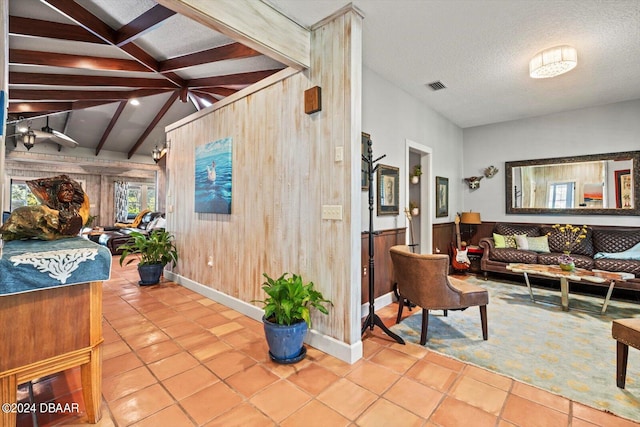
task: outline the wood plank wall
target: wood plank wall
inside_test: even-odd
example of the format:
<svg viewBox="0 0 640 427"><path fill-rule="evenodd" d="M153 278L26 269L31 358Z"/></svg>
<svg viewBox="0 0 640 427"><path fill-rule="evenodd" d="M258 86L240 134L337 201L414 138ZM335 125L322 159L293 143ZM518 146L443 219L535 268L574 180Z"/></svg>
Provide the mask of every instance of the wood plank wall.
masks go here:
<svg viewBox="0 0 640 427"><path fill-rule="evenodd" d="M360 195L360 177L351 175L360 165L360 116L353 117L353 110L359 111L361 79L352 80L353 59L349 53L351 43L360 44L361 17L350 10L312 31L312 67L217 109L214 105L210 114L198 114L197 120L169 128L168 137L171 141L166 168L168 228L175 234L181 260L174 272L184 277L246 302L264 297L261 287L263 272L276 277L285 272L293 272L314 283L334 303L329 316L313 315L314 329L346 343L361 339L353 336L353 322L360 319L351 302L354 291L360 301L360 253L352 250L353 233L360 239L360 221L351 211L361 212L352 208L353 191ZM233 194L231 215L194 213L194 155L196 146L227 137L233 138ZM310 115L304 114L304 90L317 85L322 87L322 111ZM343 221L321 220L322 205L343 205ZM335 147L344 147L344 162L335 162Z"/></svg>

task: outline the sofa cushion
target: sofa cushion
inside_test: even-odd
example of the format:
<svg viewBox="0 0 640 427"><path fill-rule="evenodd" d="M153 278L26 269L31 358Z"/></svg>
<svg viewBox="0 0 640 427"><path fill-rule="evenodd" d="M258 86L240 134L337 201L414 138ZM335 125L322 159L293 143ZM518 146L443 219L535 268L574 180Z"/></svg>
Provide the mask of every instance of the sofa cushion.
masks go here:
<svg viewBox="0 0 640 427"><path fill-rule="evenodd" d="M540 253L550 253L549 247L548 240L547 236L530 237L522 235L523 236L516 236L515 238L518 249L523 250L528 250Z"/></svg>
<svg viewBox="0 0 640 427"><path fill-rule="evenodd" d="M542 227L541 232L548 235L549 247L551 252L556 252L561 253L568 250L572 255L576 254L591 257L595 254L593 244L593 231L591 228L587 228L586 237L579 242L573 244L568 247L566 246L566 242L561 233L556 229L552 227Z"/></svg>
<svg viewBox="0 0 640 427"><path fill-rule="evenodd" d="M536 264L538 259L538 254L534 252L514 249L508 248L503 249L494 249L490 252L489 256L489 260L509 263L519 263Z"/></svg>
<svg viewBox="0 0 640 427"><path fill-rule="evenodd" d="M630 249L640 242L640 230L636 229L632 230L593 230L593 243L595 252L603 252L608 253L623 252Z"/></svg>
<svg viewBox="0 0 640 427"><path fill-rule="evenodd" d="M540 236L541 234L540 228L538 225L524 224L497 223L494 232L498 234L505 235L525 235L531 237Z"/></svg>
<svg viewBox="0 0 640 427"><path fill-rule="evenodd" d="M493 233L494 244L495 248L517 248L515 237L514 235L509 236Z"/></svg>
<svg viewBox="0 0 640 427"><path fill-rule="evenodd" d="M635 275L636 277L640 277L640 261L630 260L602 259L595 259L594 262L594 269L616 272L622 272L631 273Z"/></svg>

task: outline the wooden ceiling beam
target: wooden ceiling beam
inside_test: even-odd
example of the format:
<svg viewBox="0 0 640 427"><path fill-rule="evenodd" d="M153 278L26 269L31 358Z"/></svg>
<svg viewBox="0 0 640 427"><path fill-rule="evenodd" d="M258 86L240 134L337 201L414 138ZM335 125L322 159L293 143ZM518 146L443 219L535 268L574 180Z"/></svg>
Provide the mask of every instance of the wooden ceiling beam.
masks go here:
<svg viewBox="0 0 640 427"><path fill-rule="evenodd" d="M47 115L53 113L57 113L75 110L79 110L111 103L114 101L112 100L103 100L99 101L84 101L62 102L9 102L8 113L18 114L26 116L37 117ZM31 114L33 113L41 113L39 114Z"/></svg>
<svg viewBox="0 0 640 427"><path fill-rule="evenodd" d="M128 154L128 159L132 159L131 158L142 144L146 138L151 132L168 111L170 108L178 98L180 94L179 89L173 92L173 93L154 118L137 141L134 145L130 150Z"/></svg>
<svg viewBox="0 0 640 427"><path fill-rule="evenodd" d="M165 79L139 78L105 76L83 75L57 74L33 73L9 72L9 85L34 85L57 86L91 86L98 87L102 86L109 87L152 88L158 88L175 89L177 85Z"/></svg>
<svg viewBox="0 0 640 427"><path fill-rule="evenodd" d="M298 24L267 3L253 0L213 1L197 0L156 0L156 2L189 18L219 32L287 65L299 70L311 67L311 31Z"/></svg>
<svg viewBox="0 0 640 427"><path fill-rule="evenodd" d="M96 57L47 52L16 49L9 49L9 63L15 65L37 65L84 69L96 69L112 71L132 71L149 72L148 68L135 61L124 59Z"/></svg>
<svg viewBox="0 0 640 427"><path fill-rule="evenodd" d="M107 127L103 133L95 152L95 155L98 156L112 130L119 118L127 104L127 101L121 101L118 106L110 122Z"/></svg>
<svg viewBox="0 0 640 427"><path fill-rule="evenodd" d="M63 0L40 0L44 3L61 14L72 20L89 32L101 39L110 44L115 44L116 35L116 31L109 26L86 9L73 1Z"/></svg>
<svg viewBox="0 0 640 427"><path fill-rule="evenodd" d="M187 85L191 88L197 88L228 85L249 85L257 82L281 70L279 68L274 70L267 70L235 74L211 77L188 80Z"/></svg>
<svg viewBox="0 0 640 427"><path fill-rule="evenodd" d="M239 43L233 43L222 46L173 58L160 62L159 67L161 72L171 71L193 66L219 61L251 57L260 55L262 54L253 49Z"/></svg>
<svg viewBox="0 0 640 427"><path fill-rule="evenodd" d="M54 112L67 111L72 109L72 102L17 102L9 101L8 113L22 113L45 112Z"/></svg>
<svg viewBox="0 0 640 427"><path fill-rule="evenodd" d="M120 28L117 32L115 42L116 46L121 46L132 41L157 27L159 25L164 21L177 13L160 5L156 5L132 21Z"/></svg>
<svg viewBox="0 0 640 427"><path fill-rule="evenodd" d="M75 25L41 20L37 19L14 16L9 16L9 34L34 37L41 37L64 40L94 43L105 44L106 42L102 39L89 32L82 27Z"/></svg>
<svg viewBox="0 0 640 427"><path fill-rule="evenodd" d="M40 90L18 89L14 89L10 91L10 96L12 100L19 101L39 100L56 101L96 100L94 101L107 100L127 100L131 98L138 98L168 92L164 89L142 89L127 91L98 91L76 90Z"/></svg>
<svg viewBox="0 0 640 427"><path fill-rule="evenodd" d="M143 71L151 71L159 73L158 62L150 55L145 51L133 43L130 42L119 45L117 42L118 32L110 27L90 12L75 2L66 0L41 0L49 6L63 15L74 21L79 25L111 45L118 48L129 55L137 62L147 69ZM159 74L178 85L179 86L184 86L184 81L176 75Z"/></svg>
<svg viewBox="0 0 640 427"><path fill-rule="evenodd" d="M220 95L225 97L228 96L235 94L239 90L223 87L209 87L205 88L200 88L194 91L207 93L209 94Z"/></svg>

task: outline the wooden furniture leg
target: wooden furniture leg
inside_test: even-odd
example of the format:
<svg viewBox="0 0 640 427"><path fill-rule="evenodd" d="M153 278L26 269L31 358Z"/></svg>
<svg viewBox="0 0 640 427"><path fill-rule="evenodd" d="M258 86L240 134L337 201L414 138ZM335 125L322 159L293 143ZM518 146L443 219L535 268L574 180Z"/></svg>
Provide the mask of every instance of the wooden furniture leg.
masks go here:
<svg viewBox="0 0 640 427"><path fill-rule="evenodd" d="M616 379L617 387L624 389L626 381L626 372L628 356L628 352L629 346L623 343L624 342L617 341L617 350L616 373Z"/></svg>
<svg viewBox="0 0 640 427"><path fill-rule="evenodd" d="M81 377L82 391L87 415L89 423L95 423L99 421L101 417L100 404L101 406L101 367L102 349L99 345L90 352L90 360L88 363L81 365Z"/></svg>

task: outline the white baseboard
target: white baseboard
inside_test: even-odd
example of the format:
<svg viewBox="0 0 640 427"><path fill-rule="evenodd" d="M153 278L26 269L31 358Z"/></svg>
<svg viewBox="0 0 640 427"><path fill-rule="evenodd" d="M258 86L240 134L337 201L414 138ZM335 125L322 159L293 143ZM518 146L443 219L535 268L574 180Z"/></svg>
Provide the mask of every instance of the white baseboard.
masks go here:
<svg viewBox="0 0 640 427"><path fill-rule="evenodd" d="M164 270L164 277L212 300L222 304L239 312L253 319L261 322L264 312L263 310L253 305L191 280L169 271ZM362 341L360 340L350 345L322 333L314 329L310 329L304 342L351 365L362 357L363 352Z"/></svg>
<svg viewBox="0 0 640 427"><path fill-rule="evenodd" d="M395 301L395 297L392 291L388 293L380 296L374 300L374 307L376 310L391 304ZM362 304L361 315L363 319L368 316L369 312L369 302Z"/></svg>

